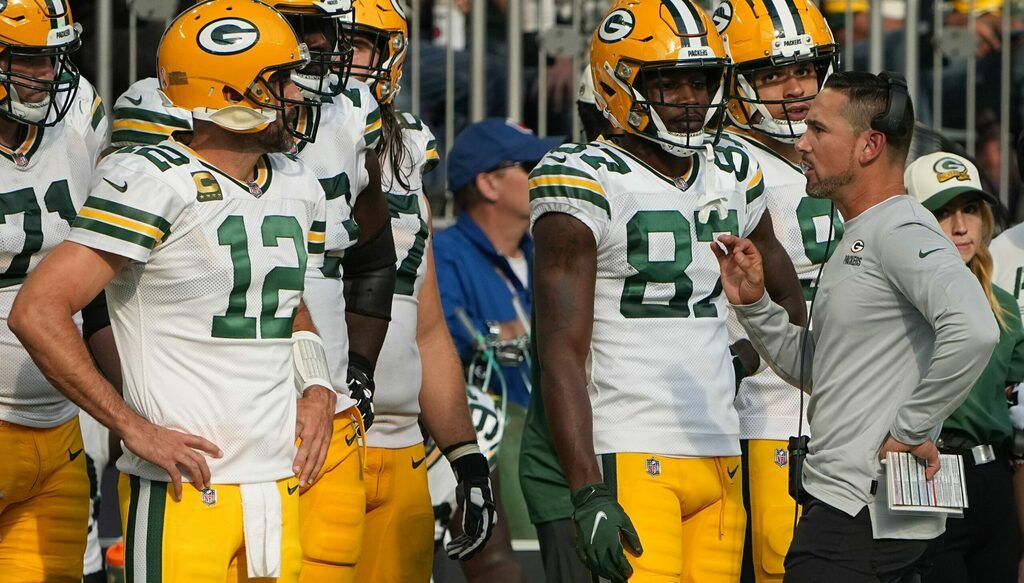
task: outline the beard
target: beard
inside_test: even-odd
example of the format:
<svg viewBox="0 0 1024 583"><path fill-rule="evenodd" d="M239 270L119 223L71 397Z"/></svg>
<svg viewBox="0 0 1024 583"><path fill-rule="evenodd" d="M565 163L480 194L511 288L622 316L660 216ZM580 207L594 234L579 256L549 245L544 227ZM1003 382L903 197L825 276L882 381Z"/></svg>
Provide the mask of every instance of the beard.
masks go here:
<svg viewBox="0 0 1024 583"><path fill-rule="evenodd" d="M259 146L268 153L286 153L292 150L294 143L294 139L288 128L288 124L294 125L298 116L298 110L293 108L283 113L279 113L277 119L264 130L255 134L255 138ZM285 121L285 115L288 119L288 122Z"/></svg>
<svg viewBox="0 0 1024 583"><path fill-rule="evenodd" d="M852 171L849 169L839 174L818 180L814 185L808 184L806 190L807 194L813 198L824 199L831 199L833 194L840 188L852 182L854 178Z"/></svg>

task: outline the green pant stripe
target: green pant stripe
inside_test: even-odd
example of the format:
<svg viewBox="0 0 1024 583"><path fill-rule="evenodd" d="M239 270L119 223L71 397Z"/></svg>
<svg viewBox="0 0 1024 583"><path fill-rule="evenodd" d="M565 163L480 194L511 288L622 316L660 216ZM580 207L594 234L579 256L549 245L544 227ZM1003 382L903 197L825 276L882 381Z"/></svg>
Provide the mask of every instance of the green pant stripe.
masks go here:
<svg viewBox="0 0 1024 583"><path fill-rule="evenodd" d="M167 482L150 482L150 489L146 544L147 567L146 572L146 583L160 583L162 579L162 541L165 506L167 494Z"/></svg>
<svg viewBox="0 0 1024 583"><path fill-rule="evenodd" d="M617 483L617 462L615 453L601 454L602 471L604 482L609 488L616 501L618 500Z"/></svg>
<svg viewBox="0 0 1024 583"><path fill-rule="evenodd" d="M139 486L139 478L136 476L129 476L130 492L130 498L129 511L125 536L125 567L126 581L132 582L135 568L134 559L136 541L135 540L136 521L138 508Z"/></svg>

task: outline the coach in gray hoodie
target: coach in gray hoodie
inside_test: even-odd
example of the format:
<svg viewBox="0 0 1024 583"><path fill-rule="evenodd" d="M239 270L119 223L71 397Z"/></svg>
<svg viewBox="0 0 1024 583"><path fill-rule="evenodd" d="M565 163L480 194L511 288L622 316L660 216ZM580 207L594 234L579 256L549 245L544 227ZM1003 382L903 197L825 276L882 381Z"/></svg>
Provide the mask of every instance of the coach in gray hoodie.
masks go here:
<svg viewBox="0 0 1024 583"><path fill-rule="evenodd" d="M725 292L756 349L782 378L810 393L808 411L811 439L802 477L808 498L785 562L786 582L910 581L920 569L920 560L945 527L944 514L893 514L887 507L883 466L879 460L889 451L908 451L927 462L929 478L940 468L935 441L943 421L965 398L983 370L998 339L998 327L981 288L931 214L905 192L903 172L913 124L913 106L904 86L890 78L859 72L833 74L809 108L806 133L796 145L802 151L808 195L832 200L845 221L845 232L824 267L813 310L811 335L804 341L805 329L789 324L785 311L765 293L760 258L750 242L723 234L713 248L720 261Z"/></svg>

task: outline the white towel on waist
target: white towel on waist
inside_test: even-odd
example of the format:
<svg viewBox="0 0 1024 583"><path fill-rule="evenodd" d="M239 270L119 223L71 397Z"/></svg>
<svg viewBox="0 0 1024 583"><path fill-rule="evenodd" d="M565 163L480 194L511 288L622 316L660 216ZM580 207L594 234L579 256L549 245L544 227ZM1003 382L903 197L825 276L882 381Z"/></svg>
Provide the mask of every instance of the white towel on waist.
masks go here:
<svg viewBox="0 0 1024 583"><path fill-rule="evenodd" d="M243 512L243 524L247 564L247 574L249 578L270 577L280 577L281 569L282 523L282 506L280 493L276 482L241 484L240 489Z"/></svg>

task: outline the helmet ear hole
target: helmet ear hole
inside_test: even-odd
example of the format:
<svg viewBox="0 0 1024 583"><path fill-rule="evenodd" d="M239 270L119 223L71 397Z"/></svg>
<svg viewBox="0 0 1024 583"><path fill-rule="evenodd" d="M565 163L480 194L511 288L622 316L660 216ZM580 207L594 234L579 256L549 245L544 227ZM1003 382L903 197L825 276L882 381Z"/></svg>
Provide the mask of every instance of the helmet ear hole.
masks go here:
<svg viewBox="0 0 1024 583"><path fill-rule="evenodd" d="M241 93L234 89L228 86L223 86L222 92L224 99L232 103L239 103L245 99L245 98Z"/></svg>

